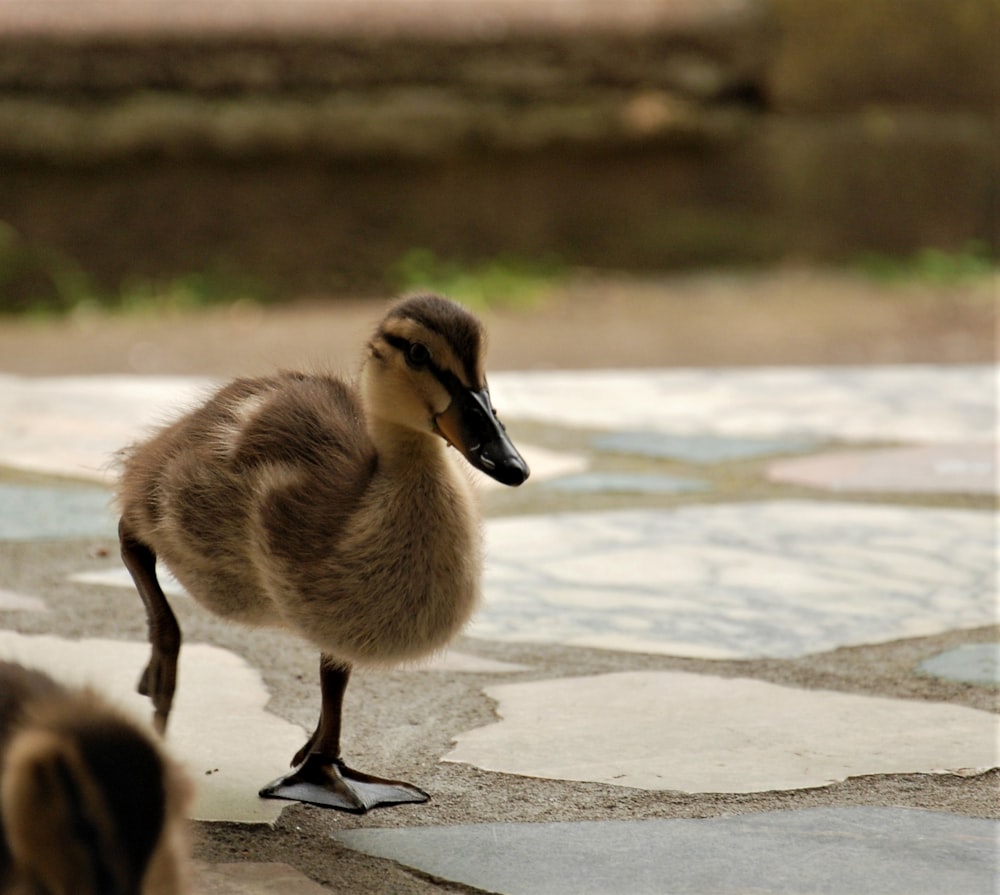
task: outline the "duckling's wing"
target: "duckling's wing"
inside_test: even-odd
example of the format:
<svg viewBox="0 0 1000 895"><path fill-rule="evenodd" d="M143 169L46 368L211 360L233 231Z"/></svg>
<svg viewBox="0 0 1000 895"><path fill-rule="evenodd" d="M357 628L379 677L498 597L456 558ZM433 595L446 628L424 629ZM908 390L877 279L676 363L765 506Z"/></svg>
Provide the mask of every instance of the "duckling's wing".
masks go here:
<svg viewBox="0 0 1000 895"><path fill-rule="evenodd" d="M260 407L246 420L233 447L230 461L237 472L257 478L258 516L271 551L291 559L297 555L314 559L323 552L322 545L331 543L353 512L376 470L377 454L366 429L360 404L353 388L337 378L322 375L284 374L276 380L276 387L266 394Z"/></svg>

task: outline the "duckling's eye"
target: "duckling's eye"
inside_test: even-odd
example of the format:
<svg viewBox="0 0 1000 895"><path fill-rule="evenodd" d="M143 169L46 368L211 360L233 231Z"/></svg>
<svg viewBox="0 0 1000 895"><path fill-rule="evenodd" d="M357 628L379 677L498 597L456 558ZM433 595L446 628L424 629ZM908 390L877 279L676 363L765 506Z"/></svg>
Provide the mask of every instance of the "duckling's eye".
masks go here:
<svg viewBox="0 0 1000 895"><path fill-rule="evenodd" d="M407 362L411 367L418 368L426 366L430 360L430 353L427 347L423 343L413 342L407 347L405 356Z"/></svg>

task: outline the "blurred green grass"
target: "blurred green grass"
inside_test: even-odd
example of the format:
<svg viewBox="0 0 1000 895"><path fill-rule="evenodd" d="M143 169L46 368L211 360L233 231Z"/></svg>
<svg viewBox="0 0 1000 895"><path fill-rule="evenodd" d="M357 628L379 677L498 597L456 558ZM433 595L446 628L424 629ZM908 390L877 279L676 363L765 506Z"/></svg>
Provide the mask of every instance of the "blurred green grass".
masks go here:
<svg viewBox="0 0 1000 895"><path fill-rule="evenodd" d="M273 287L221 261L212 268L161 278L125 276L112 288L100 286L78 261L54 248L27 242L10 226L0 220L0 313L42 318L83 311L137 314L195 310L220 305L269 303L284 297ZM572 269L553 258L535 259L503 254L485 260L471 261L442 257L426 247L408 250L385 272L386 290L400 292L428 290L444 293L475 310L504 307L531 308L572 277ZM957 251L929 247L908 256L866 252L845 263L847 268L884 285L919 283L935 286L961 285L998 274L998 259L987 244L974 242Z"/></svg>
<svg viewBox="0 0 1000 895"><path fill-rule="evenodd" d="M475 310L499 307L530 307L567 279L569 271L556 260L533 260L510 255L501 255L486 261L470 264L455 260L441 258L429 249L412 249L396 262L390 272L390 282L398 291L403 292L425 289L445 294Z"/></svg>
<svg viewBox="0 0 1000 895"><path fill-rule="evenodd" d="M859 256L852 265L856 270L878 282L886 284L921 282L931 285L944 286L962 284L995 274L998 270L998 260L991 252L989 246L981 242L971 242L959 251L948 251L936 248L926 248L908 256L895 256L878 253L866 253Z"/></svg>

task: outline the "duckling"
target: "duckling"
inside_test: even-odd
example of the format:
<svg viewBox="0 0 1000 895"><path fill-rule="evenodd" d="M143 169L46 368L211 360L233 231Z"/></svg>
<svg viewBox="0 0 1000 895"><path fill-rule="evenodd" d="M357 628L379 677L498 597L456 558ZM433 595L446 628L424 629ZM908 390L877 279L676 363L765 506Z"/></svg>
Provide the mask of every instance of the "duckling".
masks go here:
<svg viewBox="0 0 1000 895"><path fill-rule="evenodd" d="M328 375L287 372L230 382L194 411L125 452L119 490L121 551L147 612L152 653L138 690L152 698L156 728L165 730L175 687L181 632L155 575L160 558L195 600L218 615L252 625L280 626L296 632L320 651L321 712L316 730L292 760L292 771L262 788L260 796L290 799L361 813L375 806L427 801L428 794L412 784L370 776L346 766L339 751L343 696L354 666L378 667L420 658L443 648L463 627L477 604L481 573L481 525L468 475L445 452L453 444L473 467L509 486L522 485L530 472L493 410L484 370L484 332L479 320L459 305L436 294L408 296L392 306L370 339L357 384Z"/></svg>
<svg viewBox="0 0 1000 895"><path fill-rule="evenodd" d="M190 792L186 779L162 751L157 739L91 692L64 687L42 673L12 663L0 662L0 892L15 895L178 895L185 890L186 833L184 820Z"/></svg>

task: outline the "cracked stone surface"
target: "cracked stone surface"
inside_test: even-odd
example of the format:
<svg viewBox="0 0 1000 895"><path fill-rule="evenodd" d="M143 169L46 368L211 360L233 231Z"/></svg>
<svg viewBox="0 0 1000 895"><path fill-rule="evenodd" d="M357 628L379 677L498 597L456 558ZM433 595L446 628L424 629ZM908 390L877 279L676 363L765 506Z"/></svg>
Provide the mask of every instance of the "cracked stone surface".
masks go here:
<svg viewBox="0 0 1000 895"><path fill-rule="evenodd" d="M687 435L747 438L796 438L853 441L911 441L923 443L988 442L996 437L996 409L990 398L997 390L998 367L986 365L926 366L910 365L898 367L828 368L758 368L715 370L672 370L500 372L491 376L491 390L506 419L538 420L549 424ZM156 425L192 406L213 386L211 380L188 377L139 377L119 375L37 378L0 374L0 417L11 422L0 433L0 464L10 467L108 481L114 453Z"/></svg>
<svg viewBox="0 0 1000 895"><path fill-rule="evenodd" d="M21 594L7 589L0 588L0 611L14 611L43 612L48 611L45 602L39 597Z"/></svg>
<svg viewBox="0 0 1000 895"><path fill-rule="evenodd" d="M282 863L248 863L236 863L196 864L194 876L196 895L323 895L330 891L312 881L289 865Z"/></svg>
<svg viewBox="0 0 1000 895"><path fill-rule="evenodd" d="M767 474L772 481L801 485L833 491L850 491L915 494L930 493L955 494L1000 494L1000 477L997 466L997 445L984 443L925 446L863 451L843 451L780 461L769 466Z"/></svg>
<svg viewBox="0 0 1000 895"><path fill-rule="evenodd" d="M486 602L469 628L470 635L487 639L558 643L711 658L772 656L793 657L829 649L987 624L995 620L995 523L989 514L973 511L784 501L683 507L673 510L601 512L495 519L487 524Z"/></svg>
<svg viewBox="0 0 1000 895"><path fill-rule="evenodd" d="M257 797L257 789L284 771L289 758L304 743L305 731L264 710L269 697L258 672L233 653L207 644L185 643L178 668L185 686L178 688L166 740L171 753L181 761L196 784L196 799L191 816L195 819L247 823L270 823L277 819L283 804ZM7 660L37 668L70 685L90 685L145 724L152 718L149 700L134 691L135 683L150 654L146 644L100 639L73 640L52 636L30 636L0 629L0 654Z"/></svg>
<svg viewBox="0 0 1000 895"><path fill-rule="evenodd" d="M677 435L715 435L760 438L795 436L810 439L883 442L887 439L933 444L960 441L993 441L997 424L996 409L990 397L997 393L998 367L988 365L942 366L909 365L889 367L746 368L717 370L546 371L502 374L491 378L491 387L507 416L573 426L659 432Z"/></svg>
<svg viewBox="0 0 1000 895"><path fill-rule="evenodd" d="M0 483L0 540L28 540L85 537L111 537L116 529L116 521L111 509L111 494L102 488L73 485L65 487Z"/></svg>
<svg viewBox="0 0 1000 895"><path fill-rule="evenodd" d="M647 895L799 895L822 892L826 895L995 895L998 822L896 808L819 808L720 818L523 824L473 824L402 829L371 829L340 832L334 838L353 849L397 861L434 876L483 890L515 895L606 895L610 892Z"/></svg>
<svg viewBox="0 0 1000 895"><path fill-rule="evenodd" d="M444 761L467 763L486 770L536 777L597 782L649 790L676 790L686 792L760 792L824 786L853 776L899 773L937 773L965 769L987 769L997 765L1000 719L994 714L958 706L788 687L744 678L725 678L681 672L623 672L611 674L498 685L486 688L485 694L498 702L499 721L459 735Z"/></svg>
<svg viewBox="0 0 1000 895"><path fill-rule="evenodd" d="M918 666L919 672L950 680L978 684L1000 686L1000 643L983 643L981 644L964 644L927 659Z"/></svg>
<svg viewBox="0 0 1000 895"><path fill-rule="evenodd" d="M793 453L810 449L816 445L814 441L798 439L783 439L745 438L699 435L670 435L658 432L620 432L602 436L594 440L594 446L600 450L661 459L678 460L697 463L714 463L779 454Z"/></svg>
<svg viewBox="0 0 1000 895"><path fill-rule="evenodd" d="M643 474L593 472L557 478L548 483L547 487L561 491L576 493L662 494L677 494L704 491L710 487L707 482L695 479L675 476Z"/></svg>

